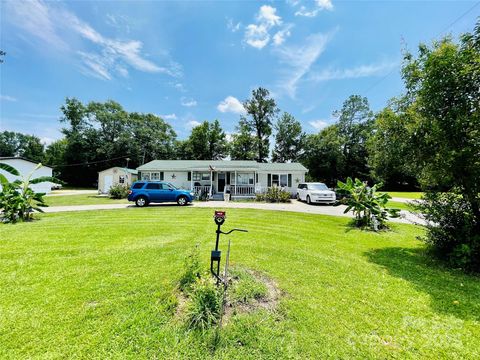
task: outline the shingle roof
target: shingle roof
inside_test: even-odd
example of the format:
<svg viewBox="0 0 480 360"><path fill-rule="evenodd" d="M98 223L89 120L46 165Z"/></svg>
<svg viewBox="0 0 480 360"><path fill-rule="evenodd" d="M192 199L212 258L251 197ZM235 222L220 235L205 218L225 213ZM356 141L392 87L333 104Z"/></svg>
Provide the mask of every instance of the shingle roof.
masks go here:
<svg viewBox="0 0 480 360"><path fill-rule="evenodd" d="M211 165L216 170L248 170L271 171L308 171L304 166L299 163L258 163L254 161L226 160L154 160L146 164L142 165L137 168L138 171L159 170L209 170Z"/></svg>

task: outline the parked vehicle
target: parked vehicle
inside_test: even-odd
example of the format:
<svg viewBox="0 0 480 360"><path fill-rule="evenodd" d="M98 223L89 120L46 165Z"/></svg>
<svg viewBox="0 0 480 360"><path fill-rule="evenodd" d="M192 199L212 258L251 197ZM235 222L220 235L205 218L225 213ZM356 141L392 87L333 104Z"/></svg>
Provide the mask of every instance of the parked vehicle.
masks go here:
<svg viewBox="0 0 480 360"><path fill-rule="evenodd" d="M51 190L58 190L62 189L62 184L56 183L51 183Z"/></svg>
<svg viewBox="0 0 480 360"><path fill-rule="evenodd" d="M177 202L178 205L184 206L193 201L194 197L194 194L187 190L178 189L170 183L158 181L138 181L133 183L129 191L128 200L134 202L139 207L144 207L151 203L172 202Z"/></svg>
<svg viewBox="0 0 480 360"><path fill-rule="evenodd" d="M331 190L323 183L310 183L299 183L297 190L296 199L302 201L306 201L308 205L314 203L333 204L336 202L336 196L335 192Z"/></svg>

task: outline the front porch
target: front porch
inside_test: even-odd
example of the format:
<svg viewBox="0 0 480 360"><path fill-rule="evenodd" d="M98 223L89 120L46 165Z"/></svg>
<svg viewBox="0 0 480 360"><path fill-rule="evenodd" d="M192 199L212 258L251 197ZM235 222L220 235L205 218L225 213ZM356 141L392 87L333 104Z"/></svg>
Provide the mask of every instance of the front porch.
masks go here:
<svg viewBox="0 0 480 360"><path fill-rule="evenodd" d="M256 171L214 171L212 170L208 172L202 171L192 171L190 176L191 184L191 190L197 196L207 195L211 199L223 200L225 194L229 194L231 199L246 198L254 198L256 193L260 191L260 187L255 184L258 177Z"/></svg>

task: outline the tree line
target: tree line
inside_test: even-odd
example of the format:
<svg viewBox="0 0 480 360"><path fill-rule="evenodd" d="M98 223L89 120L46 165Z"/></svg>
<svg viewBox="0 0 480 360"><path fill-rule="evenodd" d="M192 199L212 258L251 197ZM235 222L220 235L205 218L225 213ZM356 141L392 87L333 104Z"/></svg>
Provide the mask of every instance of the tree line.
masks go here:
<svg viewBox="0 0 480 360"><path fill-rule="evenodd" d="M390 154L390 162L386 168L384 154L383 137L376 136L379 127L388 121L383 111L376 115L370 110L367 98L352 94L344 103L342 108L334 113L338 121L315 134L306 134L300 122L292 114L285 112L281 113L267 89L259 88L252 91L251 98L244 101L245 114L240 117L234 133L228 136L218 120L206 121L192 128L190 135L184 140L179 140L172 126L156 114L128 112L115 101L83 103L74 98L67 98L61 109L62 138L45 147L37 136L5 131L0 134L0 156L20 156L52 166L57 177L72 185L91 185L97 180L97 172L112 166L127 166L134 168L155 159L182 159L219 160L223 159L286 162L302 162L309 170L309 179L323 181L334 187L337 180L350 176L371 180L382 180L390 187L416 187L417 181L407 170L394 164L395 154Z"/></svg>

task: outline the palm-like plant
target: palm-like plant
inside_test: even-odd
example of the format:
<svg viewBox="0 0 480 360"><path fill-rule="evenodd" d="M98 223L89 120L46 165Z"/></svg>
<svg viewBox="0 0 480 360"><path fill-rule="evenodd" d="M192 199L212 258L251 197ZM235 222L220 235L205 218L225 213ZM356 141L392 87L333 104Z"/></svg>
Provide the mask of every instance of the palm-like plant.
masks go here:
<svg viewBox="0 0 480 360"><path fill-rule="evenodd" d="M345 183L338 181L337 187L348 195L340 202L348 206L343 213L351 211L355 214L355 225L359 227L369 228L374 230L385 227L388 217L398 217L400 209L387 208L387 204L391 196L385 193L378 193L377 190L382 186L382 182L371 187L358 179L353 180L349 177Z"/></svg>
<svg viewBox="0 0 480 360"><path fill-rule="evenodd" d="M43 212L41 208L48 206L43 200L44 193L37 193L31 189L30 185L46 182L62 182L56 178L47 176L31 179L35 171L41 168L43 164L39 163L27 176L10 182L3 174L0 174L0 183L2 187L0 194L0 210L4 222L15 222L19 219L25 221L31 220L34 211ZM0 163L0 169L16 176L20 176L18 170L8 164Z"/></svg>

